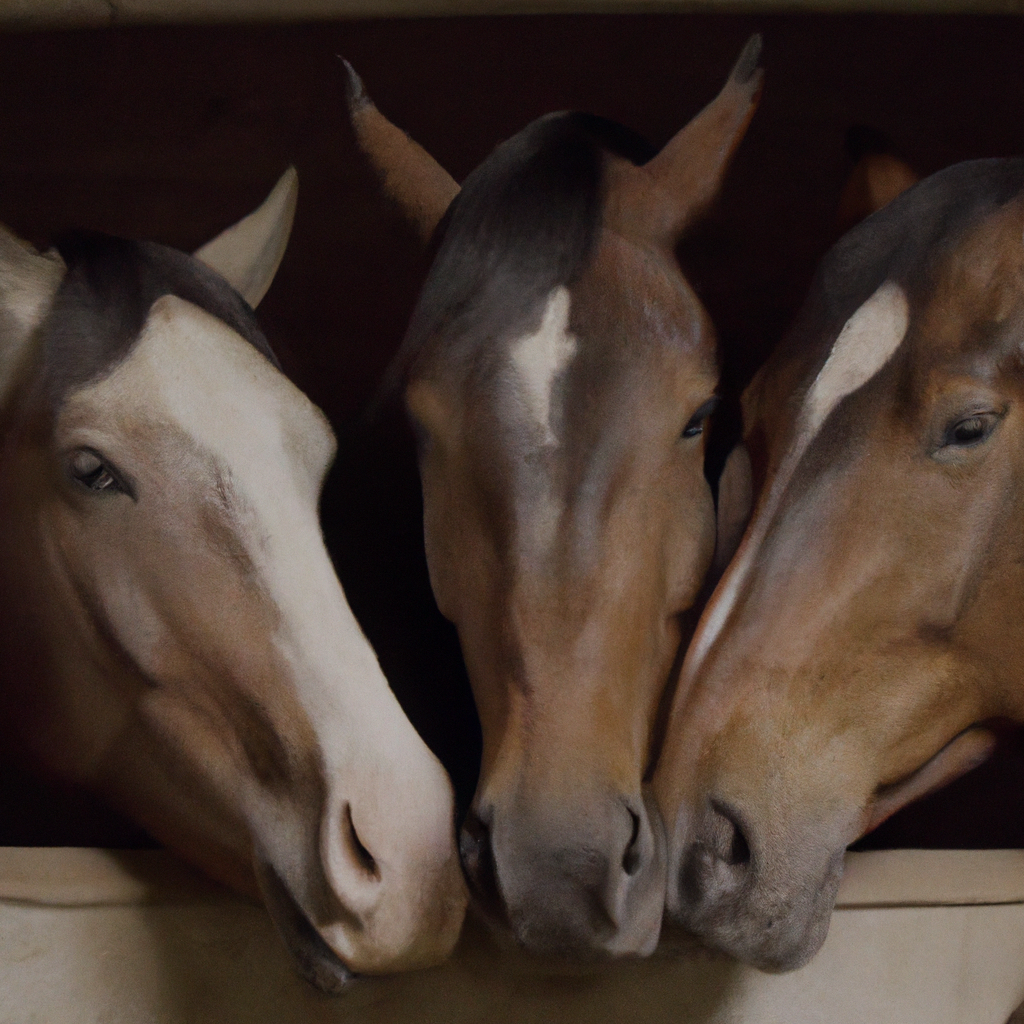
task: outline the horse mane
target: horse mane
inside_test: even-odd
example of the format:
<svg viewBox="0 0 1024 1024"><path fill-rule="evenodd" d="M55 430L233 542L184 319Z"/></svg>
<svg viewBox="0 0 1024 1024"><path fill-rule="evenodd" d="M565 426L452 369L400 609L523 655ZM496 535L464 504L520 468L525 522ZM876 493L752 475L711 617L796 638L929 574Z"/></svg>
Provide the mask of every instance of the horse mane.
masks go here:
<svg viewBox="0 0 1024 1024"><path fill-rule="evenodd" d="M68 392L109 371L127 356L140 335L153 303L163 295L173 295L192 303L227 324L279 369L278 361L258 325L252 309L224 279L189 254L156 243L126 240L94 232L79 231L60 236L55 245L68 268L40 331L43 357L42 393L52 410L58 408Z"/></svg>
<svg viewBox="0 0 1024 1024"><path fill-rule="evenodd" d="M468 178L439 225L431 245L435 255L402 344L385 377L376 405L398 391L430 339L442 330L454 359L465 359L471 349L507 334L528 318L553 288L574 280L587 263L600 220L603 195L603 154L609 152L641 165L657 152L650 144L624 126L594 115L564 112L542 116L496 149Z"/></svg>

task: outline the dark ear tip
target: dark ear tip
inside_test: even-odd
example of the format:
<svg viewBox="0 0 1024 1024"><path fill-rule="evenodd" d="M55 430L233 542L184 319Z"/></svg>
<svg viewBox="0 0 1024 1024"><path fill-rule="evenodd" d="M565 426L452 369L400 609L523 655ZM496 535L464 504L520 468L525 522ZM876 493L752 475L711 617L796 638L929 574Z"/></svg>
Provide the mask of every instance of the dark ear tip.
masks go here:
<svg viewBox="0 0 1024 1024"><path fill-rule="evenodd" d="M760 70L759 64L762 53L763 41L760 33L755 33L748 39L735 64L731 73L730 78L739 85L745 85L751 82Z"/></svg>
<svg viewBox="0 0 1024 1024"><path fill-rule="evenodd" d="M362 80L349 61L339 56L346 70L346 93L349 110L353 113L372 103L365 90Z"/></svg>

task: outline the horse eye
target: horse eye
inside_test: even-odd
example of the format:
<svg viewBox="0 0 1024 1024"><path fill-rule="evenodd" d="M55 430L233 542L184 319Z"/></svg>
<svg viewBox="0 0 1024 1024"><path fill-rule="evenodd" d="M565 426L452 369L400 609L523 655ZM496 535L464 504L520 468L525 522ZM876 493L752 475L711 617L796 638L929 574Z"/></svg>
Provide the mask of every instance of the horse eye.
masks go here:
<svg viewBox="0 0 1024 1024"><path fill-rule="evenodd" d="M998 417L993 413L977 413L956 421L947 428L943 442L943 446L964 447L970 447L981 443L989 437L998 422Z"/></svg>
<svg viewBox="0 0 1024 1024"><path fill-rule="evenodd" d="M124 488L117 477L98 454L90 449L80 449L73 454L70 463L70 472L73 478L84 486L93 491L125 492Z"/></svg>
<svg viewBox="0 0 1024 1024"><path fill-rule="evenodd" d="M706 421L716 409L720 401L717 397L713 397L702 405L694 414L683 429L681 436L686 439L698 436L703 433Z"/></svg>

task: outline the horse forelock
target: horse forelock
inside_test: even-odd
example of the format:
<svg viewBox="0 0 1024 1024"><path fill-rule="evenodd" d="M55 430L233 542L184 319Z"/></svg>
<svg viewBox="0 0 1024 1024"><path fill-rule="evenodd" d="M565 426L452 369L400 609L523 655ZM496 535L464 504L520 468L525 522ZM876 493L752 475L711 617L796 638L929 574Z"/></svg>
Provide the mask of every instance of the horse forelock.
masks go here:
<svg viewBox="0 0 1024 1024"><path fill-rule="evenodd" d="M1019 196L1024 189L1024 159L988 159L960 163L935 174L910 189L845 235L826 256L813 282L804 314L797 320L805 329L797 331L800 343L805 345L808 326L831 344L849 317L888 279L902 284L912 295L924 297L936 265L961 242L964 233L990 213Z"/></svg>
<svg viewBox="0 0 1024 1024"><path fill-rule="evenodd" d="M602 218L605 153L641 163L653 156L653 149L638 136L611 121L591 115L564 112L541 117L498 148L468 178L439 227L434 242L436 254L400 350L387 376L389 389L401 387L426 351L446 367L467 366L482 349L495 349L499 341L527 333L555 289L570 284L587 265Z"/></svg>
<svg viewBox="0 0 1024 1024"><path fill-rule="evenodd" d="M75 232L59 238L56 247L68 268L40 329L42 362L38 394L51 410L57 410L70 391L110 371L128 355L142 332L153 304L163 295L174 295L217 317L247 341L276 367L280 367L249 306L219 275L186 253L152 242L130 241L92 232Z"/></svg>

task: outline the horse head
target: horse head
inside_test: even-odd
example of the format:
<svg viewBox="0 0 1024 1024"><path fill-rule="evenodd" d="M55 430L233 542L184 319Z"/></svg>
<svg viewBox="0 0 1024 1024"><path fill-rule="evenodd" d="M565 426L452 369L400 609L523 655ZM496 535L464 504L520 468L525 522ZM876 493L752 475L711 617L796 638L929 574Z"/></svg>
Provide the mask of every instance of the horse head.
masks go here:
<svg viewBox="0 0 1024 1024"><path fill-rule="evenodd" d="M296 176L289 170L262 207L193 256L161 246L89 234L68 235L53 253L41 256L6 232L0 235L0 566L3 600L4 702L32 754L50 771L100 791L164 842L219 879L262 896L305 972L324 988L337 989L355 972L385 971L436 962L449 952L458 934L466 898L455 848L452 792L442 768L407 722L351 612L322 542L317 509L322 479L336 451L326 417L281 373L251 309L269 286L287 241L295 204Z"/></svg>
<svg viewBox="0 0 1024 1024"><path fill-rule="evenodd" d="M442 222L434 259L399 356L407 408L419 439L426 552L434 595L442 612L456 624L482 724L483 758L477 791L461 835L462 862L482 908L530 950L586 958L650 953L658 939L664 899L664 841L644 786L661 703L682 638L681 617L693 604L711 558L715 532L713 504L703 470L703 426L716 400L716 342L708 316L677 265L674 249L682 234L710 202L753 112L760 89L759 38L747 45L719 97L657 154L625 128L594 116L566 112L543 117L503 144L459 187L430 157L381 116L353 77L350 103L358 140L425 238Z"/></svg>
<svg viewBox="0 0 1024 1024"><path fill-rule="evenodd" d="M686 657L653 787L670 836L668 914L721 948L767 969L791 969L813 956L826 934L847 845L902 806L978 764L993 748L992 724L1024 715L1024 646L1018 621L1024 604L1024 535L1020 527L1024 483L1024 160L991 160L959 165L923 181L847 234L825 258L794 327L745 393L745 440L759 497L740 547L706 608Z"/></svg>

